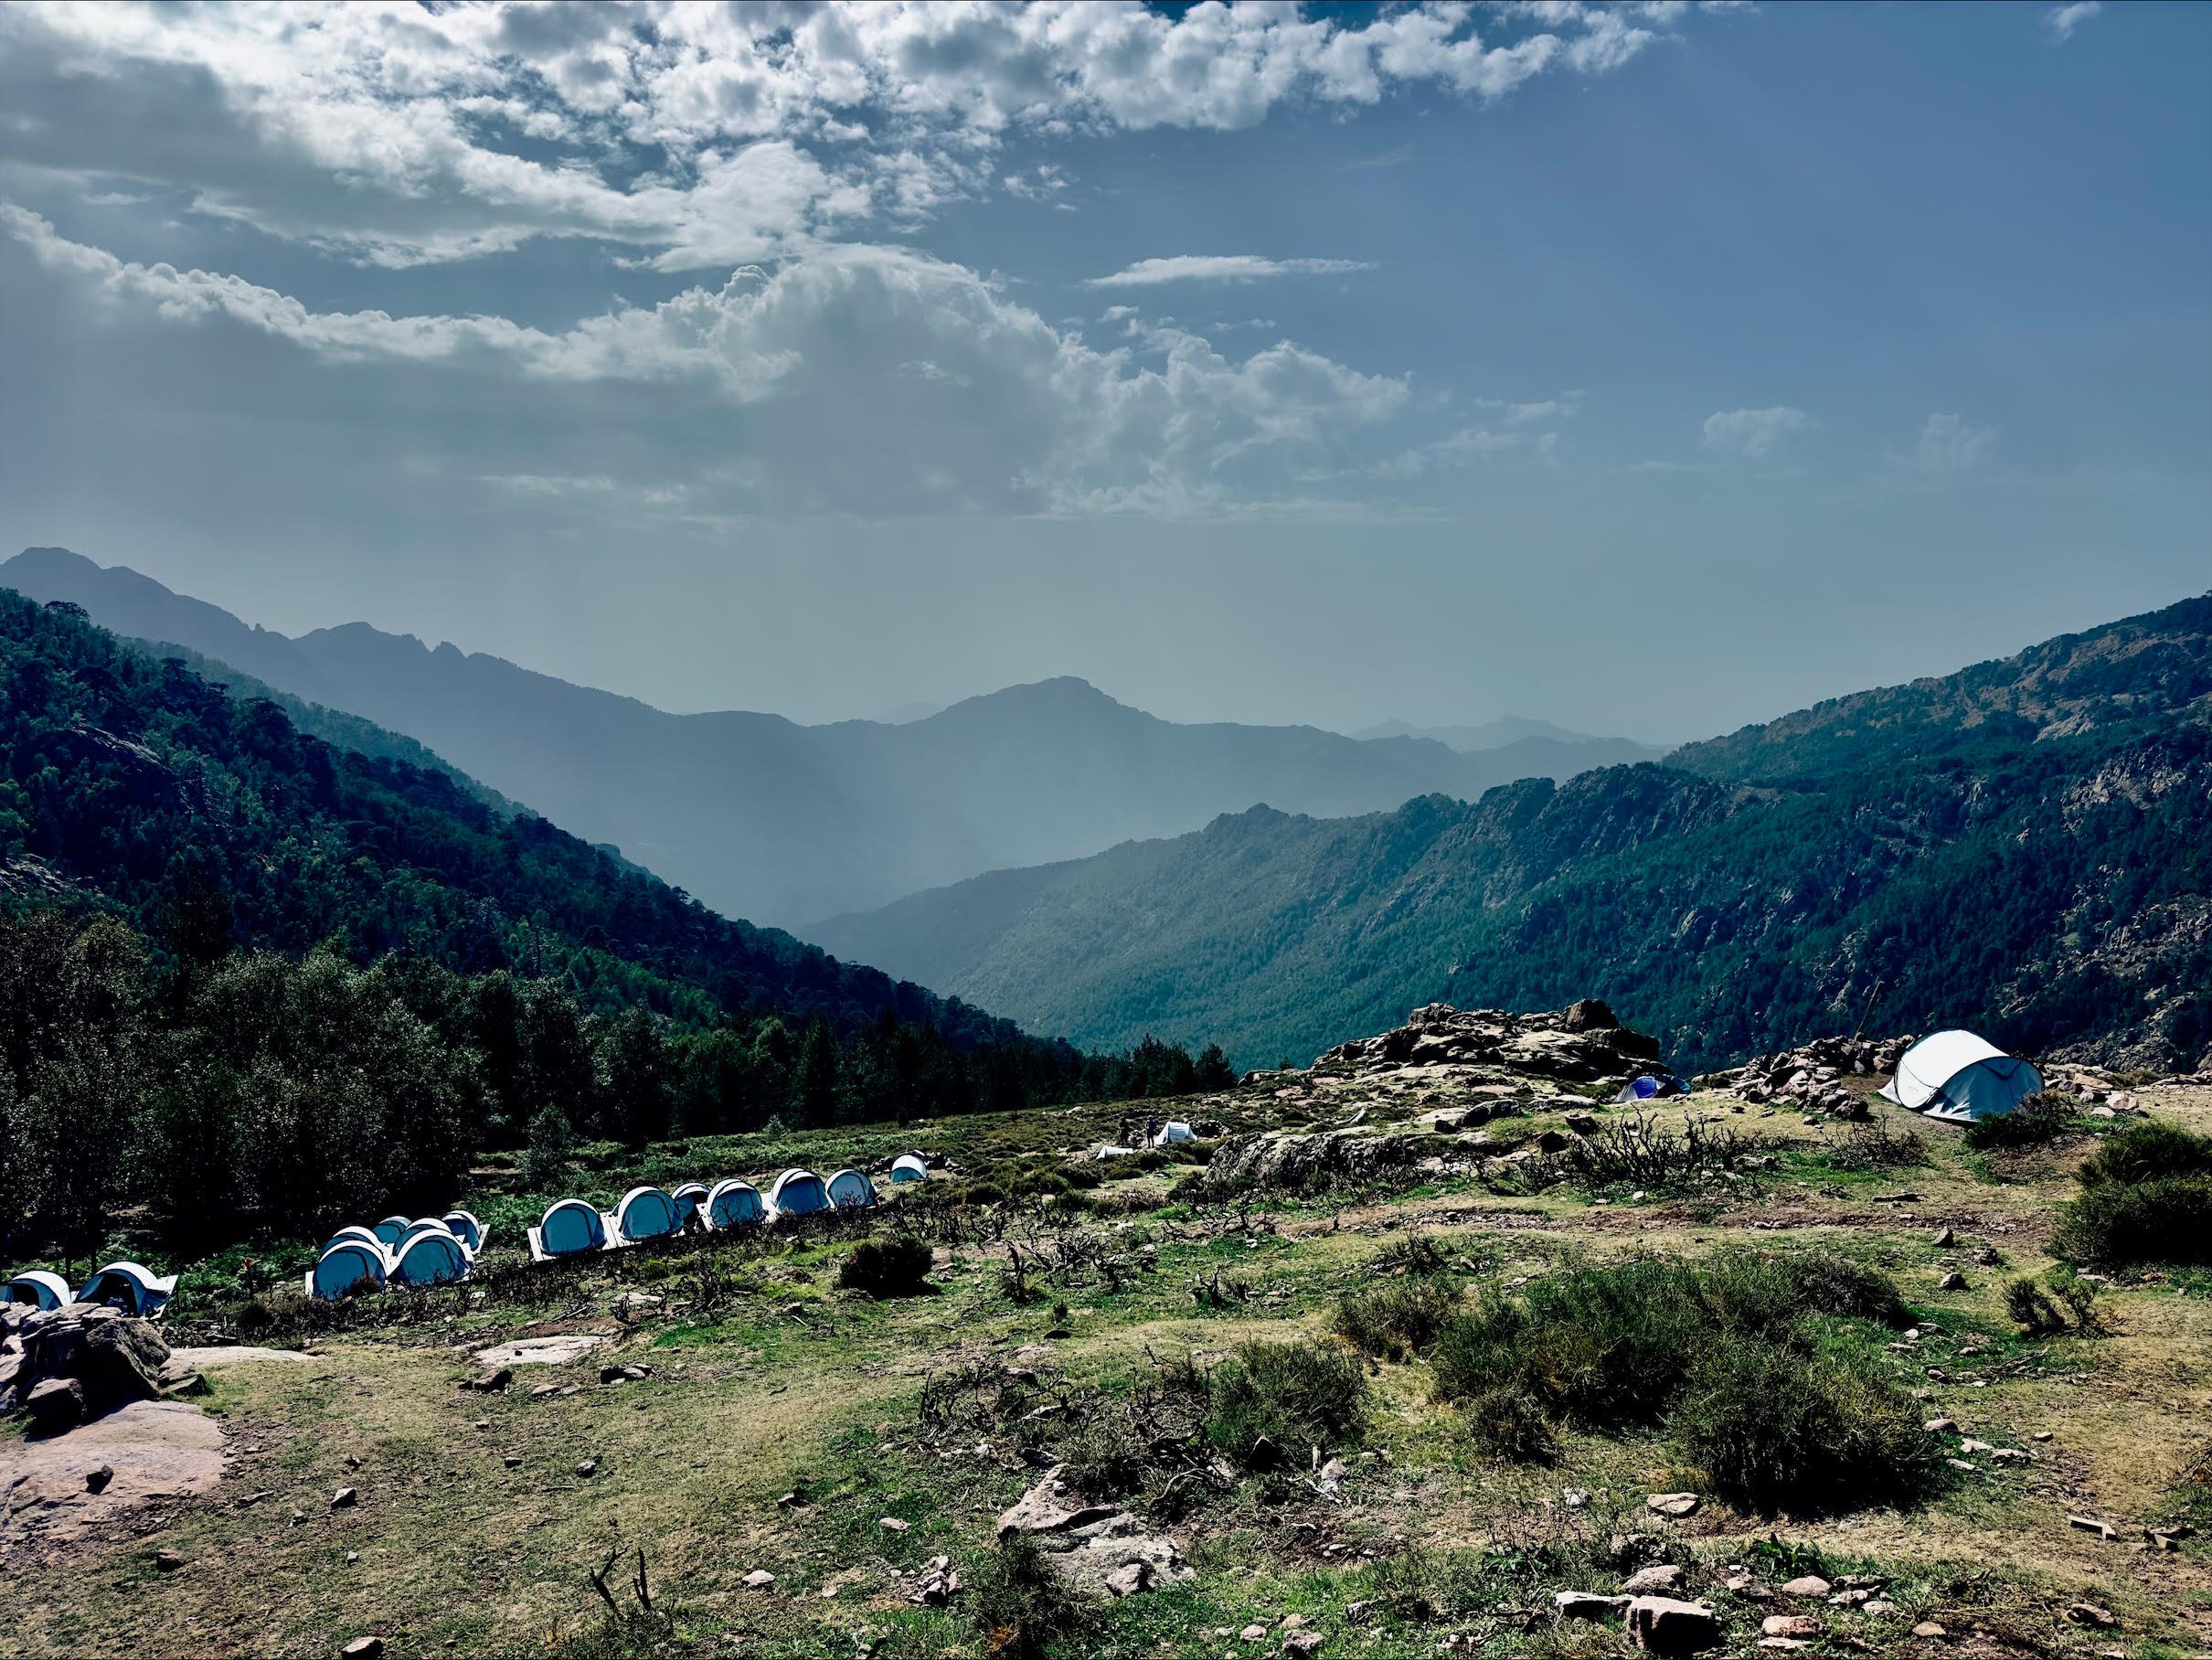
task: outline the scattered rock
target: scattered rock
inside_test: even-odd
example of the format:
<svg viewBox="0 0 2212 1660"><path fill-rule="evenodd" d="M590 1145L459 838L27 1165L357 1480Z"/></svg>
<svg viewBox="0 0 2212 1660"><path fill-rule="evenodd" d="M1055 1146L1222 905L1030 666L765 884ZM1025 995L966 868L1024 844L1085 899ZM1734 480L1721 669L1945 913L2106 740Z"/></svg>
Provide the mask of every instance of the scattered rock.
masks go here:
<svg viewBox="0 0 2212 1660"><path fill-rule="evenodd" d="M1000 1517L994 1533L999 1538L1019 1531L1035 1539L1056 1571L1077 1591L1093 1595L1124 1596L1190 1577L1192 1572L1172 1538L1147 1530L1139 1519L1123 1509L1073 1502L1057 1468L1048 1472Z"/></svg>
<svg viewBox="0 0 2212 1660"><path fill-rule="evenodd" d="M2117 1628L2117 1618L2107 1609L2098 1604L2083 1601L2069 1605L2066 1611L2067 1617L2078 1624L2096 1629L2108 1630Z"/></svg>
<svg viewBox="0 0 2212 1660"><path fill-rule="evenodd" d="M1672 1592L1679 1588L1684 1576L1683 1569L1676 1566L1662 1564L1643 1568L1622 1583L1622 1591L1630 1596Z"/></svg>
<svg viewBox="0 0 2212 1660"><path fill-rule="evenodd" d="M103 1492L115 1476L112 1465L102 1463L85 1474L86 1492L96 1495Z"/></svg>
<svg viewBox="0 0 2212 1660"><path fill-rule="evenodd" d="M1699 1496L1694 1493L1679 1492L1647 1495L1647 1508L1657 1513L1673 1517L1687 1516L1697 1511L1701 1503Z"/></svg>
<svg viewBox="0 0 2212 1660"><path fill-rule="evenodd" d="M1816 1575L1806 1575L1786 1581L1781 1589L1783 1595L1806 1599L1824 1598L1831 1593L1833 1587L1829 1581Z"/></svg>
<svg viewBox="0 0 2212 1660"><path fill-rule="evenodd" d="M1943 1639L1949 1636L1948 1629L1938 1622L1924 1621L1913 1625L1912 1635L1926 1639Z"/></svg>
<svg viewBox="0 0 2212 1660"><path fill-rule="evenodd" d="M2070 1515L2066 1518L2069 1526L2079 1530L2093 1533L2105 1539L2111 1539L2117 1538L2117 1529L2104 1520L2083 1515Z"/></svg>
<svg viewBox="0 0 2212 1660"><path fill-rule="evenodd" d="M609 1340L603 1334L576 1333L517 1340L479 1350L474 1357L481 1365L495 1367L526 1365L558 1365L569 1363Z"/></svg>
<svg viewBox="0 0 2212 1660"><path fill-rule="evenodd" d="M1657 1596L1643 1596L1632 1599L1627 1612L1627 1628L1632 1644L1647 1652L1665 1655L1691 1654L1717 1644L1721 1637L1720 1623L1714 1612L1703 1605Z"/></svg>
<svg viewBox="0 0 2212 1660"><path fill-rule="evenodd" d="M1956 1244L1954 1230L1947 1226L1940 1229L1933 1239L1932 1243L1936 1249L1951 1249Z"/></svg>
<svg viewBox="0 0 2212 1660"><path fill-rule="evenodd" d="M1780 1614L1766 1617L1761 1623L1762 1635L1772 1637L1809 1639L1821 1635L1825 1628L1817 1617L1806 1614Z"/></svg>
<svg viewBox="0 0 2212 1660"><path fill-rule="evenodd" d="M1281 1646L1281 1653L1287 1655L1303 1656L1313 1655L1323 1646L1325 1640L1321 1633L1309 1631L1297 1631L1285 1637Z"/></svg>
<svg viewBox="0 0 2212 1660"><path fill-rule="evenodd" d="M753 1570L742 1577L741 1584L749 1590L764 1590L775 1584L775 1574L764 1570Z"/></svg>
<svg viewBox="0 0 2212 1660"><path fill-rule="evenodd" d="M1958 1426L1954 1420L1943 1417L1929 1420L1924 1425L1924 1431L1935 1434L1950 1434L1958 1432Z"/></svg>
<svg viewBox="0 0 2212 1660"><path fill-rule="evenodd" d="M596 1460L587 1459L577 1463L574 1467L575 1474L580 1478L591 1478L597 1472L599 1467Z"/></svg>
<svg viewBox="0 0 2212 1660"><path fill-rule="evenodd" d="M153 1563L158 1572L172 1573L180 1570L186 1565L185 1559L177 1552L166 1548L156 1552Z"/></svg>
<svg viewBox="0 0 2212 1660"><path fill-rule="evenodd" d="M1938 1289L1944 1292L1958 1292L1967 1289L1967 1282L1962 1274L1955 1270L1944 1274L1939 1282Z"/></svg>
<svg viewBox="0 0 2212 1660"><path fill-rule="evenodd" d="M502 1392L513 1382L513 1372L510 1367L502 1366L484 1371L475 1378L463 1380L460 1387L464 1389L484 1392Z"/></svg>
<svg viewBox="0 0 2212 1660"><path fill-rule="evenodd" d="M346 1644L341 1651L342 1660L380 1660L385 1651L384 1640L373 1634L356 1638Z"/></svg>
<svg viewBox="0 0 2212 1660"><path fill-rule="evenodd" d="M513 1469L519 1467L524 1460L518 1455L507 1454L503 1456L502 1462L505 1468Z"/></svg>
<svg viewBox="0 0 2212 1660"><path fill-rule="evenodd" d="M355 1488L347 1486L337 1489L334 1494L329 1503L329 1507L333 1510L354 1507L357 1502L357 1494Z"/></svg>
<svg viewBox="0 0 2212 1660"><path fill-rule="evenodd" d="M897 1517L887 1516L879 1519L879 1529L895 1534L904 1534L910 1530L910 1523Z"/></svg>
<svg viewBox="0 0 2212 1660"><path fill-rule="evenodd" d="M1256 1623L1243 1628L1239 1634L1241 1640L1247 1642L1263 1641L1268 1633L1266 1628Z"/></svg>

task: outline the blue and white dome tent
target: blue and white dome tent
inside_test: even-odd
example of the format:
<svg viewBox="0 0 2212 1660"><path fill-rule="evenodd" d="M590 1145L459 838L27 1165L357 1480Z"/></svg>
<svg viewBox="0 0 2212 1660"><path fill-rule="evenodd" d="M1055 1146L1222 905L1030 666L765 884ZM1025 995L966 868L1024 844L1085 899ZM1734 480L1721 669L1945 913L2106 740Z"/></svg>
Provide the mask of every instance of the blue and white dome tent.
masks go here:
<svg viewBox="0 0 2212 1660"><path fill-rule="evenodd" d="M716 1184L705 1205L705 1219L709 1229L721 1229L760 1223L767 1216L760 1194L750 1184L737 1179L728 1179Z"/></svg>
<svg viewBox="0 0 2212 1660"><path fill-rule="evenodd" d="M1962 1123L2008 1113L2026 1097L2045 1088L2041 1072L2032 1062L2009 1055L1972 1032L1952 1028L1921 1038L1900 1057L1895 1077L1877 1092L1884 1099L1937 1120Z"/></svg>
<svg viewBox="0 0 2212 1660"><path fill-rule="evenodd" d="M615 1232L622 1241L632 1243L673 1234L680 1229L683 1220L672 1196L654 1186L639 1186L626 1192L614 1211Z"/></svg>
<svg viewBox="0 0 2212 1660"><path fill-rule="evenodd" d="M563 1198L548 1207L538 1225L526 1232L533 1261L574 1256L608 1249L609 1241L606 1220L592 1204L580 1198Z"/></svg>
<svg viewBox="0 0 2212 1660"><path fill-rule="evenodd" d="M139 1317L153 1318L160 1314L175 1293L178 1276L157 1276L138 1262L122 1261L107 1264L96 1272L77 1293L76 1301L91 1304L107 1304Z"/></svg>
<svg viewBox="0 0 2212 1660"><path fill-rule="evenodd" d="M0 1303L45 1309L62 1307L73 1300L73 1294L67 1282L59 1274L50 1271L32 1270L15 1276L0 1287Z"/></svg>
<svg viewBox="0 0 2212 1660"><path fill-rule="evenodd" d="M440 1220L421 1223L409 1232L392 1252L388 1279L394 1285L421 1286L453 1282L468 1276L472 1258L461 1240Z"/></svg>
<svg viewBox="0 0 2212 1660"><path fill-rule="evenodd" d="M699 1214L710 1196L710 1190L704 1183L687 1182L671 1190L670 1197L676 1208L679 1228L687 1226L694 1216Z"/></svg>
<svg viewBox="0 0 2212 1660"><path fill-rule="evenodd" d="M483 1223L471 1212L458 1208L445 1213L441 1219L443 1224L467 1246L472 1254L479 1253L483 1250L487 1230Z"/></svg>
<svg viewBox="0 0 2212 1660"><path fill-rule="evenodd" d="M918 1154L909 1153L899 1156L892 1165L889 1178L894 1186L925 1181L927 1177L927 1165Z"/></svg>
<svg viewBox="0 0 2212 1660"><path fill-rule="evenodd" d="M387 1284L390 1261L384 1246L372 1236L366 1240L341 1239L330 1245L305 1276L304 1290L308 1296L324 1300L336 1300L357 1289L380 1290Z"/></svg>
<svg viewBox="0 0 2212 1660"><path fill-rule="evenodd" d="M832 1207L841 1209L871 1208L877 1202L877 1196L872 1183L865 1174L855 1168L845 1168L834 1173L825 1186Z"/></svg>
<svg viewBox="0 0 2212 1660"><path fill-rule="evenodd" d="M395 1246L414 1224L411 1219L402 1216L390 1216L375 1224L371 1231L388 1247Z"/></svg>
<svg viewBox="0 0 2212 1660"><path fill-rule="evenodd" d="M776 1217L813 1214L828 1209L831 1203L825 1186L817 1175L802 1167L782 1171L772 1186L767 1199L771 1209Z"/></svg>

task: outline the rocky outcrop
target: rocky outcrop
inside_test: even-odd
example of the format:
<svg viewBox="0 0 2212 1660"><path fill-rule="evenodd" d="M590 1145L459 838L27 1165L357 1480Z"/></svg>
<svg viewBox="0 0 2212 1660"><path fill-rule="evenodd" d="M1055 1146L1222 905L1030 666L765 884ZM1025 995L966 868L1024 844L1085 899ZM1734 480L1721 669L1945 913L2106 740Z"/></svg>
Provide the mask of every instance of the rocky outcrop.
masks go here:
<svg viewBox="0 0 2212 1660"><path fill-rule="evenodd" d="M1415 1010L1404 1027L1338 1046L1315 1059L1314 1069L1370 1075L1412 1067L1442 1066L1486 1067L1567 1083L1621 1081L1651 1070L1660 1056L1656 1039L1623 1027L1603 1002L1588 998L1554 1013L1517 1014L1497 1010L1462 1010L1440 1002Z"/></svg>
<svg viewBox="0 0 2212 1660"><path fill-rule="evenodd" d="M1207 1186L1225 1190L1260 1186L1303 1191L1363 1182L1434 1154L1435 1140L1407 1133L1395 1134L1358 1127L1311 1133L1260 1133L1233 1137L1218 1147L1204 1171Z"/></svg>
<svg viewBox="0 0 2212 1660"><path fill-rule="evenodd" d="M1792 1049L1755 1059L1738 1069L1709 1075L1712 1080L1731 1083L1734 1094L1749 1104L1788 1106L1845 1117L1864 1117L1868 1113L1864 1095L1844 1086L1846 1077L1889 1077L1915 1038L1907 1036L1878 1039L1847 1037L1821 1038Z"/></svg>
<svg viewBox="0 0 2212 1660"><path fill-rule="evenodd" d="M994 1533L999 1540L1020 1532L1035 1540L1054 1570L1079 1592L1096 1597L1124 1597L1193 1576L1173 1538L1149 1530L1133 1513L1113 1506L1087 1505L1071 1495L1058 1468L1049 1472L998 1519Z"/></svg>
<svg viewBox="0 0 2212 1660"><path fill-rule="evenodd" d="M162 1377L171 1351L151 1324L104 1305L73 1304L58 1309L8 1315L4 1357L0 1358L0 1410L15 1410L44 1383L58 1379L76 1383L84 1416L94 1417L130 1401L153 1399L164 1393Z"/></svg>

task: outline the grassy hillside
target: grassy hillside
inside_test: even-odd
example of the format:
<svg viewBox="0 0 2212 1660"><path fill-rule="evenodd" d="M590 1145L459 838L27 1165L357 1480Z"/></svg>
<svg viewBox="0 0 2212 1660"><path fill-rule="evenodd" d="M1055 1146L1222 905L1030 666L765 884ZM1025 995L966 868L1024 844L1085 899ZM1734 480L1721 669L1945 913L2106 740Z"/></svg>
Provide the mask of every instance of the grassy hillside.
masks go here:
<svg viewBox="0 0 2212 1660"><path fill-rule="evenodd" d="M1306 1059L1346 1031L1381 1028L1426 1000L1527 1008L1599 994L1687 1065L1712 1063L1855 1024L1870 1005L1891 1030L1967 1024L2008 1045L2131 1056L2145 1064L2194 1063L2212 1032L2212 603L2202 598L1939 679L1842 700L1643 765L1506 786L1470 804L1432 796L1389 814L1326 821L1255 809L1173 841L1129 845L1048 872L1003 873L819 927L814 937L1089 1041L1116 1042L1142 1030L1217 1037L1243 1065Z"/></svg>

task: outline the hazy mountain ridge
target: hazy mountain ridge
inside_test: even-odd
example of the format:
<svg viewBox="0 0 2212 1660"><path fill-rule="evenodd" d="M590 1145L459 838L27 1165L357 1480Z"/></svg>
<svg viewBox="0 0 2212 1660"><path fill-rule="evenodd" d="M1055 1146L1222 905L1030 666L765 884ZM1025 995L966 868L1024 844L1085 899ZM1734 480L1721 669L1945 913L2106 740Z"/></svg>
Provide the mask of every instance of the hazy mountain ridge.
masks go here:
<svg viewBox="0 0 2212 1660"><path fill-rule="evenodd" d="M83 603L95 621L137 638L176 641L281 689L414 738L473 780L644 865L727 913L797 925L984 872L1089 855L1124 840L1176 834L1258 802L1332 817L1383 809L1435 791L1467 798L1515 777L1572 771L1606 757L1537 736L1470 756L1422 737L1356 740L1315 728L1174 724L1120 703L1082 681L1065 677L985 694L901 725L854 720L811 728L763 713L669 714L626 697L580 686L492 657L353 623L290 638L257 628L129 570L107 569L60 549L31 549L0 568L0 580L36 597Z"/></svg>
<svg viewBox="0 0 2212 1660"><path fill-rule="evenodd" d="M1046 872L1003 872L808 931L833 950L857 953L1091 1042L1144 1030L1217 1037L1242 1065L1308 1059L1337 1031L1376 1029L1438 995L1465 1006L1547 1006L1600 994L1686 1062L1717 1059L1850 1024L1876 990L1885 1027L1974 1024L2003 1042L2193 1063L2212 1031L2212 599L2197 599L1943 677L1845 698L1645 764L1494 789L1472 805L1432 797L1388 813L1335 822L1254 810L1170 841L1127 846Z"/></svg>

